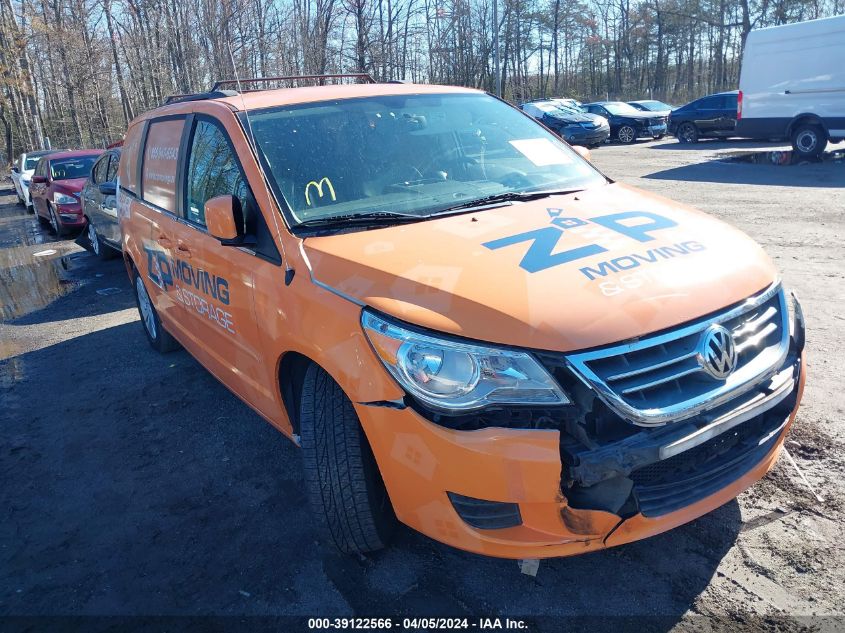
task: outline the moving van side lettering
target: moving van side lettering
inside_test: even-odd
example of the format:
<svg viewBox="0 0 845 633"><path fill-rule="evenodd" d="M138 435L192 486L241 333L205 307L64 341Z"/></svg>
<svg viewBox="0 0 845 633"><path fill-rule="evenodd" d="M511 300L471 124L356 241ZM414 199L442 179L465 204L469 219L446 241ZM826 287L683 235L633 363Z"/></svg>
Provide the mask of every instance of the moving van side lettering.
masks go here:
<svg viewBox="0 0 845 633"><path fill-rule="evenodd" d="M174 283L174 278L212 298L218 300L225 305L230 305L230 294L228 280L202 269L196 269L188 262L175 258L170 258L163 252L144 244L144 250L147 254L148 266L148 276L153 283L164 290L168 290Z"/></svg>

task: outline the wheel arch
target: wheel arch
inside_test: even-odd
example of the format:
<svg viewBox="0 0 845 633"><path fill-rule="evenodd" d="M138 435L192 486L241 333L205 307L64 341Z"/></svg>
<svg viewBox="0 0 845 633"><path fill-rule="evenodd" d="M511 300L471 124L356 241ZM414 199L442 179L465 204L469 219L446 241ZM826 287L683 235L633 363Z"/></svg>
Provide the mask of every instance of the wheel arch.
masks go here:
<svg viewBox="0 0 845 633"><path fill-rule="evenodd" d="M828 129L823 119L815 113L801 113L803 114L796 115L789 124L787 128L787 134L790 139L794 131L799 125L807 123L817 125L823 129L826 135L828 135Z"/></svg>
<svg viewBox="0 0 845 633"><path fill-rule="evenodd" d="M300 407L302 390L307 369L312 364L320 366L331 375L325 368L311 358L297 351L287 351L280 358L277 364L277 382L279 387L282 403L294 434L299 435L301 427L300 422Z"/></svg>

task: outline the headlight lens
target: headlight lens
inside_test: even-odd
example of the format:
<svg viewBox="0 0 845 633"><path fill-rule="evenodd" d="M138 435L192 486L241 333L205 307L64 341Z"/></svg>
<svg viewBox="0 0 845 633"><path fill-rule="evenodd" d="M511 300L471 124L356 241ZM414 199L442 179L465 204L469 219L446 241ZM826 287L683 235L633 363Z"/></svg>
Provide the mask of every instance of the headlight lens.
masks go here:
<svg viewBox="0 0 845 633"><path fill-rule="evenodd" d="M393 377L411 394L430 407L443 411L468 411L492 405L510 404L533 405L562 405L570 402L546 370L528 353L446 340L410 330L365 310L362 314L362 326L375 351Z"/></svg>
<svg viewBox="0 0 845 633"><path fill-rule="evenodd" d="M77 200L74 196L61 193L53 193L53 200L55 204L73 204L77 202Z"/></svg>
<svg viewBox="0 0 845 633"><path fill-rule="evenodd" d="M25 177L21 179L21 180L24 185L29 186L31 179Z"/></svg>

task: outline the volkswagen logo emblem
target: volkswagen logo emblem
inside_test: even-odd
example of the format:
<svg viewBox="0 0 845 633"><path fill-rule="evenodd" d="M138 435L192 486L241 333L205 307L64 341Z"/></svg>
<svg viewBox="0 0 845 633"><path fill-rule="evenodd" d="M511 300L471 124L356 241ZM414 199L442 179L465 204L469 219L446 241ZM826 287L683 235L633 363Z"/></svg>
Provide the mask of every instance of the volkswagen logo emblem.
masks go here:
<svg viewBox="0 0 845 633"><path fill-rule="evenodd" d="M726 379L736 367L737 361L737 353L735 344L732 334L723 326L714 324L707 328L702 335L697 348L697 359L702 369L715 379L720 380Z"/></svg>

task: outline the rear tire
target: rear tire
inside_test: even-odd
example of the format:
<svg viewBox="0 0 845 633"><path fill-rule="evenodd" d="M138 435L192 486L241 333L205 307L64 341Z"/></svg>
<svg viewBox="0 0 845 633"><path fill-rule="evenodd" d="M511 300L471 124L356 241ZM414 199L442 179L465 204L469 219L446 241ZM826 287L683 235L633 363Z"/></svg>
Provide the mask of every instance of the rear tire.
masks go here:
<svg viewBox="0 0 845 633"><path fill-rule="evenodd" d="M309 499L316 521L320 541L332 544L343 553L365 553L385 548L395 528L396 519L372 452L351 402L337 383L319 366L311 364L306 371L303 383L300 406L301 438L304 473Z"/></svg>
<svg viewBox="0 0 845 633"><path fill-rule="evenodd" d="M142 279L136 269L133 268L133 286L135 290L136 302L141 318L141 323L150 345L160 353L167 353L178 349L179 344L163 327Z"/></svg>
<svg viewBox="0 0 845 633"><path fill-rule="evenodd" d="M677 137L680 143L697 143L699 139L699 133L697 127L692 123L687 122L680 125L677 132Z"/></svg>
<svg viewBox="0 0 845 633"><path fill-rule="evenodd" d="M816 158L822 153L828 142L828 138L823 128L815 124L809 123L798 124L793 131L791 139L793 150L802 158Z"/></svg>

